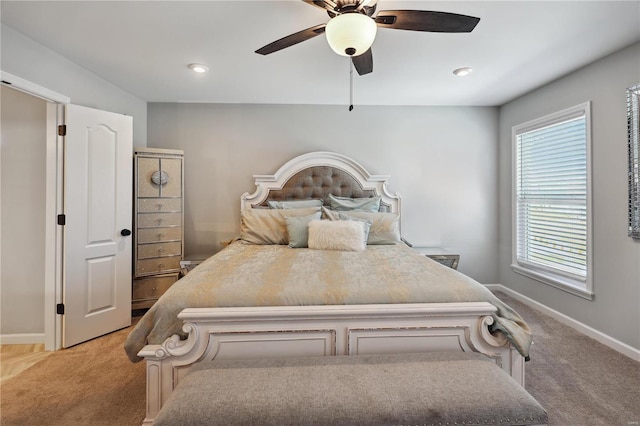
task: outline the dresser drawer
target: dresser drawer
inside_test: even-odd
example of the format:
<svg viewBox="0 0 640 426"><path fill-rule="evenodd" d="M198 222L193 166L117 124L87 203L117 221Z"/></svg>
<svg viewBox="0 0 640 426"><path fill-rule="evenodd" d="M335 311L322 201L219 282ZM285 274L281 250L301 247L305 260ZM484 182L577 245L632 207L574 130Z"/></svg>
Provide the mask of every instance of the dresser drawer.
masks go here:
<svg viewBox="0 0 640 426"><path fill-rule="evenodd" d="M168 212L180 212L182 209L182 198L142 198L138 200L138 212L141 213Z"/></svg>
<svg viewBox="0 0 640 426"><path fill-rule="evenodd" d="M182 227L173 227L171 228L149 228L139 229L137 235L137 241L139 244L144 243L150 243L168 241L180 241L182 238Z"/></svg>
<svg viewBox="0 0 640 426"><path fill-rule="evenodd" d="M141 244L137 246L138 255L138 259L145 259L150 258L181 255L182 253L182 242L165 242L163 243L145 244Z"/></svg>
<svg viewBox="0 0 640 426"><path fill-rule="evenodd" d="M178 274L172 274L168 275L158 276L137 279L133 280L132 291L132 303L148 300L156 300L170 288L178 279Z"/></svg>
<svg viewBox="0 0 640 426"><path fill-rule="evenodd" d="M181 256L173 256L171 257L164 257L139 260L136 263L136 275L148 275L171 271L180 271L180 264Z"/></svg>
<svg viewBox="0 0 640 426"><path fill-rule="evenodd" d="M136 225L140 228L161 227L172 226L182 226L182 213L139 213L137 216L138 220Z"/></svg>

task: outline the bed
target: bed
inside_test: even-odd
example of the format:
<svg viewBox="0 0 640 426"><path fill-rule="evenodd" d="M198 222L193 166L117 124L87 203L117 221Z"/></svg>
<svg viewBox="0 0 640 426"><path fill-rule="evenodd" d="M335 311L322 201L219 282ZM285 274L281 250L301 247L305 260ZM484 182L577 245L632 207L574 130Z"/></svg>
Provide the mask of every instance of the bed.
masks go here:
<svg viewBox="0 0 640 426"><path fill-rule="evenodd" d="M256 191L241 195L241 238L204 262L171 287L135 326L125 342L125 350L132 361L146 360L147 382L146 424L150 424L170 394L194 364L215 359L267 358L287 356L318 356L429 352L479 352L490 358L524 387L524 361L531 343L530 329L520 316L479 283L416 252L401 240L401 196L387 191L388 176L371 175L357 162L343 155L327 152L313 152L296 157L285 164L273 175L255 175ZM334 239L348 235L347 244L358 239L355 248L333 250ZM303 228L308 234L298 235Z"/></svg>

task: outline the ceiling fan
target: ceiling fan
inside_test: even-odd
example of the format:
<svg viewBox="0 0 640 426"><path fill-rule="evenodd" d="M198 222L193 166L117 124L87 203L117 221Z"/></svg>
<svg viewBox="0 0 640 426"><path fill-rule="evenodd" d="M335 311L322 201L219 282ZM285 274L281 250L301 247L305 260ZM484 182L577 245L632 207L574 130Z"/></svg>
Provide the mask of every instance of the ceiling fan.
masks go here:
<svg viewBox="0 0 640 426"><path fill-rule="evenodd" d="M328 23L315 26L287 36L264 46L255 52L259 54L267 55L307 40L324 33L331 48L339 55L351 57L354 66L360 76L373 72L373 60L371 48L376 35L377 27L395 29L430 32L451 33L471 33L481 18L446 12L414 10L392 10L380 11L374 16L378 0L303 0L304 2L317 7L326 11L331 18Z"/></svg>

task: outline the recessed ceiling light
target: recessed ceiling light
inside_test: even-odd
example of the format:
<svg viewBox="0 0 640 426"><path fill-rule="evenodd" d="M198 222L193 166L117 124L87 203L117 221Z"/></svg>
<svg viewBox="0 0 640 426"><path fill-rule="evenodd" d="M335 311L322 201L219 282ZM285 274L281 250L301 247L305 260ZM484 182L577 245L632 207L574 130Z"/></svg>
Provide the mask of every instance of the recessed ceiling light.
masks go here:
<svg viewBox="0 0 640 426"><path fill-rule="evenodd" d="M472 72L472 68L470 67L461 67L463 68L459 68L453 71L453 74L460 77L465 76L471 73Z"/></svg>
<svg viewBox="0 0 640 426"><path fill-rule="evenodd" d="M189 64L188 67L195 72L199 73L203 73L207 72L209 68L206 66L201 64L193 63L191 64Z"/></svg>

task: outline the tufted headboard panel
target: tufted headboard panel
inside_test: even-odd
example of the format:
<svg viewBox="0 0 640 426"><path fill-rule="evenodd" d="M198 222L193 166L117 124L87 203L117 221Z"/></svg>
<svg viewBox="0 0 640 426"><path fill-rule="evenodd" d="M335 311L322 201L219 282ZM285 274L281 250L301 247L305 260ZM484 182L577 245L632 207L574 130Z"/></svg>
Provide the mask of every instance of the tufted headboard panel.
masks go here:
<svg viewBox="0 0 640 426"><path fill-rule="evenodd" d="M349 173L339 168L330 166L313 166L298 172L289 178L281 189L271 189L266 199L253 207L263 206L267 206L267 201L322 199L328 207L329 204L329 195L352 198L365 198L377 196L375 189L363 189L359 182ZM389 207L387 204L381 203L380 211L388 211Z"/></svg>

